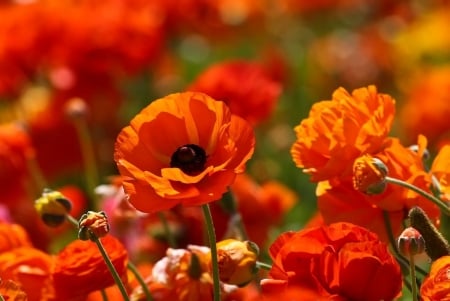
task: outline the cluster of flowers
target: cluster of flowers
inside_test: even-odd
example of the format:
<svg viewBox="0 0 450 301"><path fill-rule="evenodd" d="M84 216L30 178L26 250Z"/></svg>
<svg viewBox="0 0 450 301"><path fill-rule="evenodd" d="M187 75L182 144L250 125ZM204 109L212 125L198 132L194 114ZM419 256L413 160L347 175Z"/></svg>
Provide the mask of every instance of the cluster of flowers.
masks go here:
<svg viewBox="0 0 450 301"><path fill-rule="evenodd" d="M430 68L427 74L414 78L414 84L398 75L415 71L403 61L418 67L429 52L444 53L449 37L429 37L435 44L430 48L410 49L404 45L420 36L420 25L447 27L450 10L445 3L432 3L425 19L420 18L418 5L380 1L281 1L122 0L43 0L26 3L0 0L0 96L5 105L0 114L0 181L3 193L0 203L0 300L58 301L133 300L227 301L316 300L450 300L450 144L445 138L449 131L449 67ZM313 41L309 56L329 76L337 74L352 90L321 79L319 87L334 90L329 100L313 100L306 117L298 121L298 104L288 104L283 113L295 113L296 127L286 130L287 116L271 131L269 119L280 107L279 99L291 100L288 60L272 44L258 60L233 59L210 65L191 82L184 76L178 56L197 63L213 48L226 49L264 24L275 37L287 43L288 53L295 43L281 32L289 26L293 35L299 28L298 20L324 11L350 12L372 11L371 20L363 29L342 38L354 41L346 47L336 35ZM293 186L273 179L279 166L273 163L284 151L294 173L282 170L277 173L302 174L315 189L312 202L315 213L293 228L283 222L288 215L295 219L302 190L295 177ZM412 89L399 98L380 91L390 88L380 77L394 78L400 90ZM140 95L138 103L132 102L133 94L142 90L142 80L158 96ZM264 141L280 152L264 157ZM179 42L179 54L169 53L170 44ZM310 72L313 83L324 74ZM411 146L405 144L395 130L400 131ZM434 101L422 109L424 98ZM332 50L342 46L343 52Z"/></svg>

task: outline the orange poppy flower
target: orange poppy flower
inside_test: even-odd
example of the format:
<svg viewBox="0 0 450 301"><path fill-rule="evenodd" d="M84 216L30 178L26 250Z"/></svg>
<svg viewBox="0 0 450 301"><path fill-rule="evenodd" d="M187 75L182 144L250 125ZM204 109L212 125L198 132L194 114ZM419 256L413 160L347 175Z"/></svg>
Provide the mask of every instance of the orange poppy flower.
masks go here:
<svg viewBox="0 0 450 301"><path fill-rule="evenodd" d="M0 253L0 279L9 279L17 283L27 295L29 301L49 300L52 295L51 276L51 270L53 262L52 256L39 250L29 246L22 247L18 247L6 252Z"/></svg>
<svg viewBox="0 0 450 301"><path fill-rule="evenodd" d="M300 287L315 291L322 297L343 297L347 300L365 300L369 301L392 300L401 292L402 284L402 276L400 267L393 256L389 252L386 244L382 243L375 234L364 228L348 223L337 223L327 226L313 228L296 232L287 232L280 235L271 246L269 251L274 263L269 273L269 278L262 282L263 292L266 286L272 291L277 287L281 291L290 287Z"/></svg>
<svg viewBox="0 0 450 301"><path fill-rule="evenodd" d="M271 79L269 74L263 65L255 62L240 60L232 60L218 63L209 67L201 73L187 89L191 91L196 91L205 93L218 100L223 101L228 105L232 113L242 117L253 124L257 124L269 118L282 91L281 84Z"/></svg>
<svg viewBox="0 0 450 301"><path fill-rule="evenodd" d="M0 296L5 300L23 301L27 301L28 299L26 293L22 291L20 287L14 282L10 280L4 282L1 278L0 281Z"/></svg>
<svg viewBox="0 0 450 301"><path fill-rule="evenodd" d="M351 174L352 165L355 158L365 153L371 154L377 152L381 147L391 128L395 110L395 101L388 95L378 93L375 86L369 86L365 88L356 89L351 94L342 88L337 89L333 94L332 100L323 101L313 104L308 117L295 127L297 138L291 149L291 154L297 167L302 168L305 173L311 175L311 180L315 182L349 174Z"/></svg>
<svg viewBox="0 0 450 301"><path fill-rule="evenodd" d="M102 257L97 245L91 241L86 241L76 240L68 245L56 255L53 274L53 280L55 292L55 300L70 300L70 298L85 296L94 291L106 288L114 284L114 280ZM120 242L112 236L109 235L100 239L117 272L124 282L127 283L127 262L128 258L126 250Z"/></svg>
<svg viewBox="0 0 450 301"><path fill-rule="evenodd" d="M193 92L183 92L169 95L153 102L139 113L119 134L116 140L114 158L121 174L124 178L123 185L131 203L139 210L146 212L154 212L171 208L177 204L190 205L199 205L218 200L232 182L237 174L244 171L246 161L250 159L254 148L254 134L250 125L241 118L232 114L224 103L213 99L206 94Z"/></svg>
<svg viewBox="0 0 450 301"><path fill-rule="evenodd" d="M424 280L419 291L423 301L450 301L450 256L443 256L438 259L432 263L429 274Z"/></svg>
<svg viewBox="0 0 450 301"><path fill-rule="evenodd" d="M11 224L5 223L0 221L0 253L19 247L26 246L31 246L31 241L30 241L27 233L23 227L17 224Z"/></svg>

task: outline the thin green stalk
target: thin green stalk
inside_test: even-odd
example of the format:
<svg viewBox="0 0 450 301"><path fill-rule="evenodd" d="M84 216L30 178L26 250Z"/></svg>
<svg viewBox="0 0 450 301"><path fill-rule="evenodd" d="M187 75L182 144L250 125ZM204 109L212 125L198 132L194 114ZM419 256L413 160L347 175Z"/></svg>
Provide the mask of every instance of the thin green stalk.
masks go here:
<svg viewBox="0 0 450 301"><path fill-rule="evenodd" d="M111 261L102 244L99 238L92 233L91 234L91 239L96 243L107 266L111 274L121 293L123 298L125 301L129 301L128 295L124 285L114 266Z"/></svg>
<svg viewBox="0 0 450 301"><path fill-rule="evenodd" d="M75 226L76 229L78 229L79 225L77 220L73 217L71 215L67 214L66 217L67 220L74 226Z"/></svg>
<svg viewBox="0 0 450 301"><path fill-rule="evenodd" d="M97 209L95 190L99 182L99 178L97 164L95 157L94 147L88 126L84 118L74 118L74 123L79 139L82 154L83 158L86 186L88 192L90 196L90 201L89 206L90 210L96 211Z"/></svg>
<svg viewBox="0 0 450 301"><path fill-rule="evenodd" d="M262 269L267 270L271 270L272 266L269 264L263 262L257 261L256 263L256 267Z"/></svg>
<svg viewBox="0 0 450 301"><path fill-rule="evenodd" d="M176 248L176 243L175 238L171 230L168 222L165 216L162 212L158 212L158 216L163 226L164 231L169 247L174 248Z"/></svg>
<svg viewBox="0 0 450 301"><path fill-rule="evenodd" d="M0 295L0 301L5 301L2 295Z"/></svg>
<svg viewBox="0 0 450 301"><path fill-rule="evenodd" d="M107 301L109 300L107 295L104 289L103 289L100 291L102 298L103 301Z"/></svg>
<svg viewBox="0 0 450 301"><path fill-rule="evenodd" d="M450 208L442 201L434 196L419 188L409 183L395 178L387 177L384 179L389 183L395 184L411 190L415 192L428 199L438 206L445 215L450 215Z"/></svg>
<svg viewBox="0 0 450 301"><path fill-rule="evenodd" d="M137 282L138 281L142 288L147 301L152 301L153 299L151 294L146 283L145 282L140 273L136 267L132 262L128 262L127 266L129 270L133 273L136 278Z"/></svg>
<svg viewBox="0 0 450 301"><path fill-rule="evenodd" d="M202 208L208 235L209 242L211 253L213 284L213 294L214 292L213 299L215 301L220 301L220 282L218 262L217 255L216 238L214 226L212 217L210 209L208 204L204 204L206 205L202 205Z"/></svg>
<svg viewBox="0 0 450 301"><path fill-rule="evenodd" d="M411 289L413 300L414 301L418 301L417 296L417 290L416 275L415 270L416 272L414 260L414 255L410 254L409 257L409 264L410 268L411 282L412 286Z"/></svg>

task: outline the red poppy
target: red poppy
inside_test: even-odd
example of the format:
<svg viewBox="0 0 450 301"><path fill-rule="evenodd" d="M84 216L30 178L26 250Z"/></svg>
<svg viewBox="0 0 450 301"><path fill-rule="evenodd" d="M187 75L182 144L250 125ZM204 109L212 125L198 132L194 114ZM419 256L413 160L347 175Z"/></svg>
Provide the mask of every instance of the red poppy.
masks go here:
<svg viewBox="0 0 450 301"><path fill-rule="evenodd" d="M364 228L348 223L336 223L328 226L313 228L296 232L287 232L280 235L271 246L269 251L274 263L269 273L270 278L262 282L263 292L266 287L272 291L276 288L281 291L290 287L298 287L317 292L321 297L329 297L332 301L339 297L352 300L392 300L401 293L402 283L402 276L400 267L393 256L389 252L386 244L382 243L375 234Z"/></svg>
<svg viewBox="0 0 450 301"><path fill-rule="evenodd" d="M275 80L271 79L270 75L263 65L255 62L240 60L234 60L218 63L211 66L201 73L187 89L191 91L196 91L205 93L218 100L224 101L229 107L232 113L240 116L253 124L257 124L268 119L273 111L282 90L281 84Z"/></svg>
<svg viewBox="0 0 450 301"><path fill-rule="evenodd" d="M432 263L430 271L428 276L424 280L419 291L423 301L450 301L450 256L443 256L438 259Z"/></svg>
<svg viewBox="0 0 450 301"><path fill-rule="evenodd" d="M114 280L96 244L91 241L86 241L76 240L68 245L56 255L53 273L53 281L55 292L55 300L69 300L73 298L85 296L94 291L106 288L114 284ZM127 262L128 258L126 250L120 242L112 236L109 235L100 239L117 272L124 282L127 283Z"/></svg>
<svg viewBox="0 0 450 301"><path fill-rule="evenodd" d="M250 159L254 148L254 135L251 126L241 118L232 114L224 103L213 99L205 94L196 92L183 92L169 95L153 102L139 113L119 134L116 141L114 157L120 172L124 179L123 185L131 203L139 210L146 212L154 212L171 208L177 204L190 205L202 205L219 199L233 181L236 175L244 171L246 161Z"/></svg>

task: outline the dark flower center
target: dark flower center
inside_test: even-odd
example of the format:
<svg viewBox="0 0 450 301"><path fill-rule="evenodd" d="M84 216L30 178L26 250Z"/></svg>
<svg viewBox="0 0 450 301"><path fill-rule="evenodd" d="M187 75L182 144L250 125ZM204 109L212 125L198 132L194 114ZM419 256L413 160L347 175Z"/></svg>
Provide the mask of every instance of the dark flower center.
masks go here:
<svg viewBox="0 0 450 301"><path fill-rule="evenodd" d="M198 173L204 170L205 165L207 157L205 151L200 146L193 144L188 144L180 147L173 153L171 158L170 165L172 167L176 167L181 169L185 173L191 175Z"/></svg>

